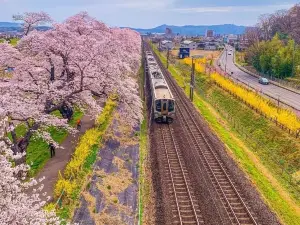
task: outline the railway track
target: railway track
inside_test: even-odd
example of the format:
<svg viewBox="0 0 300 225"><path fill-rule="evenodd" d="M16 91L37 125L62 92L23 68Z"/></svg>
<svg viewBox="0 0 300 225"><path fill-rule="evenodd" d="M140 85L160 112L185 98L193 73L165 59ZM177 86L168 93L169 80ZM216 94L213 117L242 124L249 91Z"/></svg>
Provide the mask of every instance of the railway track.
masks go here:
<svg viewBox="0 0 300 225"><path fill-rule="evenodd" d="M158 129L157 136L158 136L156 140L161 140L160 146L162 146L164 151L165 165L166 174L169 178L167 179L169 190L169 194L172 195L174 200L171 203L172 213L173 217L172 220L172 224L178 224L182 225L187 224L204 224L204 222L200 211L199 206L196 201L195 197L191 188L190 181L188 177L187 171L176 141L173 134L173 129L168 125L161 125Z"/></svg>
<svg viewBox="0 0 300 225"><path fill-rule="evenodd" d="M257 224L255 220L237 189L227 173L225 168L210 144L207 138L199 126L193 114L195 110L192 105L186 97L181 88L177 86L169 73L165 68L154 52L154 54L169 84L176 99L177 118L181 119L181 123L186 131L191 143L198 151L198 155L210 177L211 180L227 212L232 224L242 224L244 225Z"/></svg>

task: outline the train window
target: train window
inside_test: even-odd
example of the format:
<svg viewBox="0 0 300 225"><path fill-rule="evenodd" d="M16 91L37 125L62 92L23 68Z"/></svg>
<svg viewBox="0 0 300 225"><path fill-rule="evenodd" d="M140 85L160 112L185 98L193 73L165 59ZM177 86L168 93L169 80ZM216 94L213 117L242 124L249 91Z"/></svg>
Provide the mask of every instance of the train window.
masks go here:
<svg viewBox="0 0 300 225"><path fill-rule="evenodd" d="M163 111L166 111L167 109L167 103L165 101L163 104Z"/></svg>
<svg viewBox="0 0 300 225"><path fill-rule="evenodd" d="M161 100L156 100L156 111L159 111L160 113L161 109Z"/></svg>
<svg viewBox="0 0 300 225"><path fill-rule="evenodd" d="M173 100L169 100L168 105L168 111L170 112L174 111L174 101Z"/></svg>

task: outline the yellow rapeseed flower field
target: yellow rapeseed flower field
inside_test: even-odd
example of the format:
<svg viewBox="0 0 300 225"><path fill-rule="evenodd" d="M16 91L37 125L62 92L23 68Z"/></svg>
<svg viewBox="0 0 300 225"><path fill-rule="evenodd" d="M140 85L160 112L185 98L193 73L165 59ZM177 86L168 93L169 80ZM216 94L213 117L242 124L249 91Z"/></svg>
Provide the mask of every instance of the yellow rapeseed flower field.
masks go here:
<svg viewBox="0 0 300 225"><path fill-rule="evenodd" d="M270 101L264 98L258 94L239 85L221 75L217 73L212 73L211 77L214 81L224 89L235 95L254 108L273 120L275 120L289 129L295 133L300 130L300 121L296 114L290 110L278 107L270 103Z"/></svg>
<svg viewBox="0 0 300 225"><path fill-rule="evenodd" d="M195 64L195 70L199 72L204 73L205 71L206 58L202 58L200 59L195 59L193 60ZM192 58L185 58L184 57L183 62L186 64L192 66Z"/></svg>
<svg viewBox="0 0 300 225"><path fill-rule="evenodd" d="M78 185L80 177L79 176L81 171L83 171L83 167L87 158L90 154L94 145L100 145L100 140L106 129L109 124L110 119L113 111L117 103L111 99L108 99L105 106L103 110L96 120L96 127L88 130L85 133L80 139L80 141L77 146L70 162L68 163L64 172L64 177L60 176L55 186L54 192L57 197L61 194L64 189L66 193L67 198L69 198ZM68 180L72 177L72 181Z"/></svg>
<svg viewBox="0 0 300 225"><path fill-rule="evenodd" d="M294 132L299 132L300 128L300 121L296 114L290 110L281 108L269 103L270 101L256 93L243 87L224 77L217 73L212 73L211 77L214 81L224 89L235 95L251 106L265 115L283 125L289 129ZM201 59L194 59L195 65L195 69L197 72L204 73L205 69L206 57ZM186 64L192 66L192 58L186 58L182 61Z"/></svg>

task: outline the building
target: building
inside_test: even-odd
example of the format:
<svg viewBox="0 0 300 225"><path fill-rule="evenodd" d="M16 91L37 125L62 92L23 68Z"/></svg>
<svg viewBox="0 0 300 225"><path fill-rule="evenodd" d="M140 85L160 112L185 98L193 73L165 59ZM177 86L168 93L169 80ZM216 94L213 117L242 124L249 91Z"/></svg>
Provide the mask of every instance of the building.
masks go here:
<svg viewBox="0 0 300 225"><path fill-rule="evenodd" d="M198 45L197 48L202 49L204 49L206 45L207 44L203 41L200 41L196 44Z"/></svg>
<svg viewBox="0 0 300 225"><path fill-rule="evenodd" d="M188 40L186 40L180 43L180 45L181 48L190 48L188 49L193 50L197 49L198 46L196 42Z"/></svg>
<svg viewBox="0 0 300 225"><path fill-rule="evenodd" d="M190 48L180 48L179 51L178 56L180 59L184 59L185 58L190 57Z"/></svg>
<svg viewBox="0 0 300 225"><path fill-rule="evenodd" d="M218 45L217 47L216 43L209 43L211 42L207 43L206 44L204 48L204 50L206 50L213 51L218 49Z"/></svg>
<svg viewBox="0 0 300 225"><path fill-rule="evenodd" d="M172 35L172 30L170 28L166 28L165 33L167 35Z"/></svg>
<svg viewBox="0 0 300 225"><path fill-rule="evenodd" d="M214 31L212 30L206 30L205 37L210 38L214 37Z"/></svg>
<svg viewBox="0 0 300 225"><path fill-rule="evenodd" d="M169 50L173 49L174 45L172 41L166 40L164 40L160 42L159 45L159 49L161 50L165 50L169 49Z"/></svg>
<svg viewBox="0 0 300 225"><path fill-rule="evenodd" d="M226 43L233 45L234 44L238 41L238 36L233 34L229 34L226 38Z"/></svg>

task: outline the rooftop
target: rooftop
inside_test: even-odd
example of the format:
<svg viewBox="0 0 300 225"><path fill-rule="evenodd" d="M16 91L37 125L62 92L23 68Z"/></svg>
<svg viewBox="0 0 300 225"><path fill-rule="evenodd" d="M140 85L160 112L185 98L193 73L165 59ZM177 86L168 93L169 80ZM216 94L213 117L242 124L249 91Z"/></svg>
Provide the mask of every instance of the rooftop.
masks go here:
<svg viewBox="0 0 300 225"><path fill-rule="evenodd" d="M184 44L189 45L190 44L194 42L194 41L189 40L185 40L181 43Z"/></svg>

